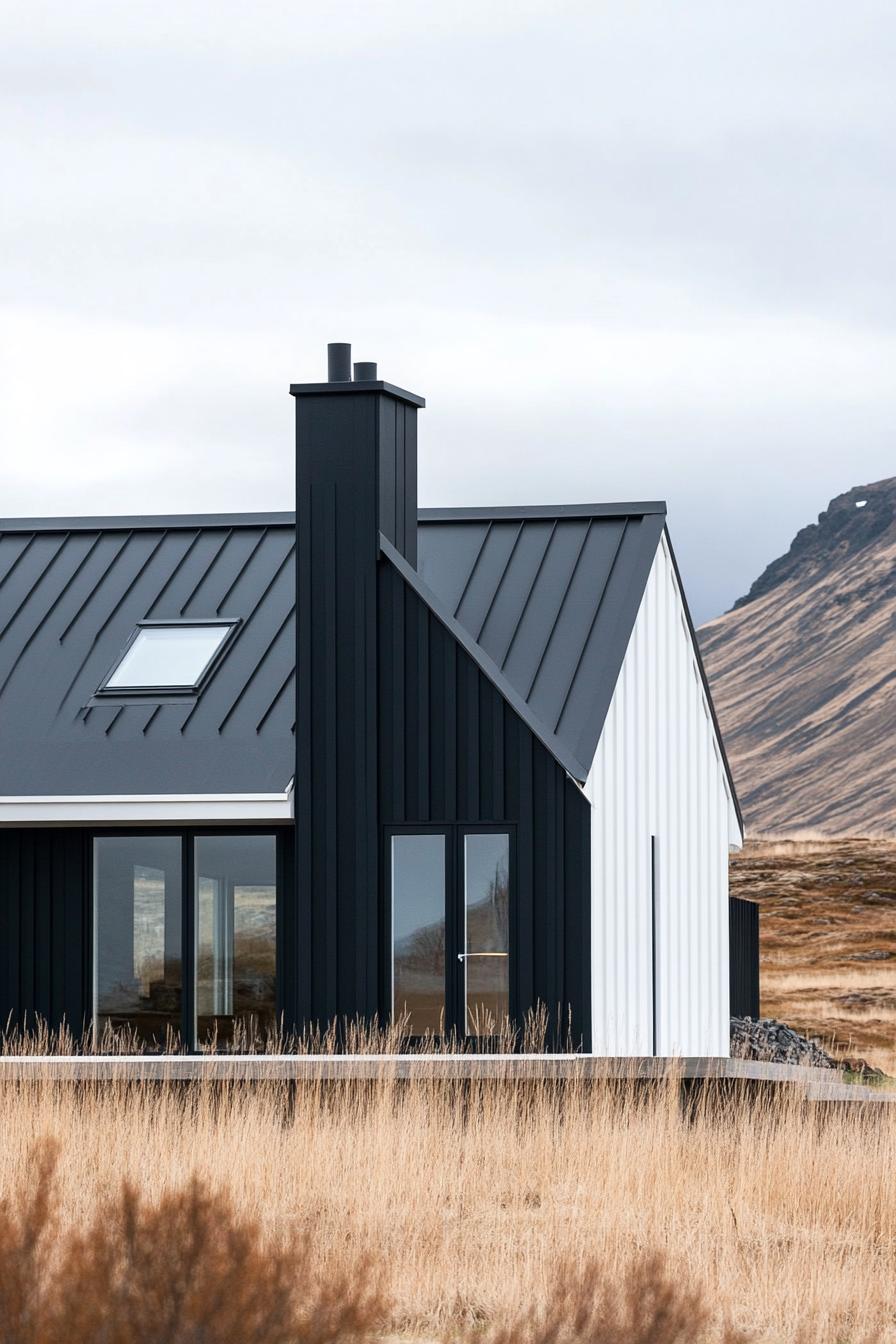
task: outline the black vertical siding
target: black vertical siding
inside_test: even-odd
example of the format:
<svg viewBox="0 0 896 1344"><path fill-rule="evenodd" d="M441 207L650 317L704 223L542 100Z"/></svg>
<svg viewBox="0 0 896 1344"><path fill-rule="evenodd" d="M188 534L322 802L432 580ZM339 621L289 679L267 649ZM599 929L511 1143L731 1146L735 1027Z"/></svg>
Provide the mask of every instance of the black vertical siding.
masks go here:
<svg viewBox="0 0 896 1344"><path fill-rule="evenodd" d="M415 569L417 562L417 408L388 396L379 396L378 404L379 529Z"/></svg>
<svg viewBox="0 0 896 1344"><path fill-rule="evenodd" d="M91 1013L87 841L84 833L74 829L25 828L0 830L0 1029L9 1021L22 1026L39 1015L55 1028L66 1022L77 1036L86 1024Z"/></svg>
<svg viewBox="0 0 896 1344"><path fill-rule="evenodd" d="M734 897L729 897L729 925L730 1011L732 1016L758 1018L760 1014L760 959L759 936L759 907L756 903Z"/></svg>
<svg viewBox="0 0 896 1344"><path fill-rule="evenodd" d="M376 812L376 681L377 609L376 576L380 487L378 447L381 395L327 393L297 396L297 648L295 820L296 860L296 910L286 962L296 967L293 1003L285 1002L286 1019L300 1023L370 1015L377 1011L378 839Z"/></svg>
<svg viewBox="0 0 896 1344"><path fill-rule="evenodd" d="M285 965L296 969L283 1003L287 1020L301 1023L377 1014L380 998L378 965L380 913L377 783L378 740L377 649L383 638L378 626L377 570L380 531L415 565L416 555L416 406L384 391L337 386L295 388L297 420L297 651L295 811L296 893L294 921L286 927ZM413 693L418 664L425 651L397 630L388 651ZM428 759L422 754L402 774L401 787L411 807L427 793Z"/></svg>
<svg viewBox="0 0 896 1344"><path fill-rule="evenodd" d="M546 1006L559 1033L569 1029L576 1044L590 1049L590 807L583 793L391 564L383 563L379 571L379 804L381 825L509 823L515 834L515 871L512 898L512 1009L518 1016L540 1003ZM388 984L381 985L380 1008L386 1012Z"/></svg>

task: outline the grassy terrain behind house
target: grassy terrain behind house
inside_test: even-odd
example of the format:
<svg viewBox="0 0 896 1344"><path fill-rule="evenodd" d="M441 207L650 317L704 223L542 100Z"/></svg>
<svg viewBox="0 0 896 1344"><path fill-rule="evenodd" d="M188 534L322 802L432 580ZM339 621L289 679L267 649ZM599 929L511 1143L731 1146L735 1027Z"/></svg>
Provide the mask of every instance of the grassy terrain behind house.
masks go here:
<svg viewBox="0 0 896 1344"><path fill-rule="evenodd" d="M896 840L889 838L834 839L810 835L805 838L748 841L742 853L731 856L731 892L760 904L761 972L761 1010L764 1015L778 1018L834 1047L835 1053L863 1057L892 1074L896 1073Z"/></svg>

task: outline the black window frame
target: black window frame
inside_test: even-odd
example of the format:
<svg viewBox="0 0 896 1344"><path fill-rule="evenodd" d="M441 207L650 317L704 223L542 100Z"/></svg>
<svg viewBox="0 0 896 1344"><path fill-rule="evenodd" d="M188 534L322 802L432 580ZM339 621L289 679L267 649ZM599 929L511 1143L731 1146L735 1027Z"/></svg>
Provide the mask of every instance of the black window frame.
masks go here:
<svg viewBox="0 0 896 1344"><path fill-rule="evenodd" d="M464 836L474 834L507 834L509 841L508 887L509 917L509 1021L517 1024L521 1018L518 991L517 831L516 823L506 821L486 822L446 822L394 824L383 826L382 865L383 914L381 946L382 985L381 1018L387 1025L394 1021L392 897L392 839L402 835L439 835L445 837L445 920L446 940L445 963L445 1033L486 1051L494 1039L469 1033L466 1029L465 966L457 954L466 950L464 945L466 893L464 879ZM408 1044L417 1044L424 1038L410 1034Z"/></svg>
<svg viewBox="0 0 896 1344"><path fill-rule="evenodd" d="M94 696L110 699L141 697L189 697L198 696L226 653L234 638L241 621L240 617L212 617L206 618L192 617L188 618L148 619L137 621L127 642L120 650L114 662L105 675L96 691ZM149 683L137 686L113 687L108 684L145 628L176 628L225 627L227 632L218 647L208 660L197 678L192 682L179 685L161 685Z"/></svg>
<svg viewBox="0 0 896 1344"><path fill-rule="evenodd" d="M272 835L275 841L276 903L275 926L275 1015L278 1025L284 1018L286 995L284 953L284 925L287 890L291 890L290 870L291 848L287 843L291 826L272 824L222 825L167 825L160 823L152 826L123 825L90 829L88 833L87 880L89 919L87 945L89 960L87 981L90 997L88 1018L93 1029L96 1019L96 941L95 840L107 837L123 839L147 836L177 838L181 844L181 933L182 955L181 1018L181 1047L186 1054L205 1054L197 1045L195 1027L196 896L195 887L195 843L198 838L209 836L227 836Z"/></svg>

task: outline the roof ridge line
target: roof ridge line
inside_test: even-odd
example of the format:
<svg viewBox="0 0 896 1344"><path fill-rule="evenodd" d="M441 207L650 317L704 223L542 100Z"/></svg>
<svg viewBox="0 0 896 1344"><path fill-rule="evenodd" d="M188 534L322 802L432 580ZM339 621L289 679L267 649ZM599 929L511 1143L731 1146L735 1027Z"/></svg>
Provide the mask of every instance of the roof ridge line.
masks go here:
<svg viewBox="0 0 896 1344"><path fill-rule="evenodd" d="M84 531L193 530L204 527L252 527L295 526L295 511L262 512L165 514L153 515L61 516L10 518L0 518L0 535L27 532Z"/></svg>
<svg viewBox="0 0 896 1344"><path fill-rule="evenodd" d="M8 517L0 519L0 534L48 532L167 530L191 530L204 527L270 527L295 525L295 515L294 511L200 512L176 514ZM444 521L619 517L640 516L647 514L667 514L665 501L617 502L550 505L432 507L418 509L418 521L423 523Z"/></svg>
<svg viewBox="0 0 896 1344"><path fill-rule="evenodd" d="M614 501L552 505L474 506L418 508L418 521L427 522L476 520L498 520L507 521L533 519L562 519L642 516L648 514L667 514L666 501Z"/></svg>

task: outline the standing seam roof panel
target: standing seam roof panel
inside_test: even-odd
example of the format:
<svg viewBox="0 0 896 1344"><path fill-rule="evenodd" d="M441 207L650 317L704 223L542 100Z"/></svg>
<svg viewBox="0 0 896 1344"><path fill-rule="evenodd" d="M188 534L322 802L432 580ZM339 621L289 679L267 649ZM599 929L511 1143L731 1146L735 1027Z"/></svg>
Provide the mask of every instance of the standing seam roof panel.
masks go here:
<svg viewBox="0 0 896 1344"><path fill-rule="evenodd" d="M121 527L114 519L102 530L42 525L32 533L0 535L0 795L284 792L293 773L293 707L287 691L293 677L294 637L293 525L277 518L256 522L250 517L205 527L200 517L191 526ZM192 618L237 617L243 624L199 697L158 695L96 699L96 692L142 620L181 619L181 612Z"/></svg>
<svg viewBox="0 0 896 1344"><path fill-rule="evenodd" d="M522 511L488 521L479 515L466 520L452 510L443 520L427 515L419 529L419 565L422 577L440 599L462 592L463 600L455 607L457 618L525 701L534 718L584 767L592 761L665 520L662 511L614 514L605 508L588 517L587 511L549 516L541 509L532 517Z"/></svg>
<svg viewBox="0 0 896 1344"><path fill-rule="evenodd" d="M294 519L288 515L38 522L0 532L0 795L283 791L292 775L295 683ZM480 649L495 674L579 777L591 761L664 521L656 506L622 508L516 510L422 518L419 528L419 578ZM95 697L140 620L181 619L237 617L241 624L200 696Z"/></svg>

